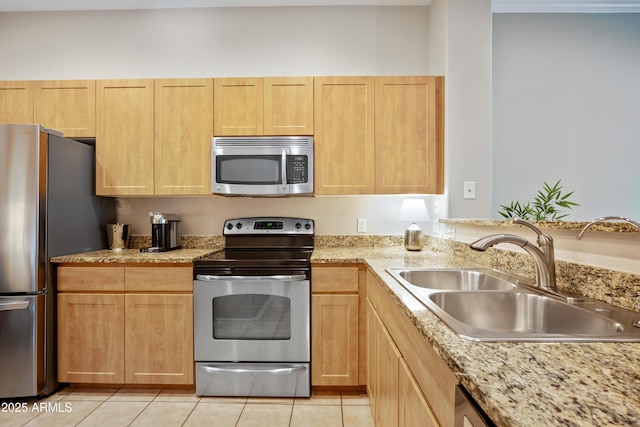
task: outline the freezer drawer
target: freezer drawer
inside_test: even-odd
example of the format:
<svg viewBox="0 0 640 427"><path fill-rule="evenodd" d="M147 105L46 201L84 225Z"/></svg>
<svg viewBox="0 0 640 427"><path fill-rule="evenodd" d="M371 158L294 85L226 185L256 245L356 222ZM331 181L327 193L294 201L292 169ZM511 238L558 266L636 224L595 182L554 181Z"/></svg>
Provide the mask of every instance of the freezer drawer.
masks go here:
<svg viewBox="0 0 640 427"><path fill-rule="evenodd" d="M45 295L37 295L33 296L0 296L0 350L0 379L0 398L35 396L41 393L44 388L44 317Z"/></svg>

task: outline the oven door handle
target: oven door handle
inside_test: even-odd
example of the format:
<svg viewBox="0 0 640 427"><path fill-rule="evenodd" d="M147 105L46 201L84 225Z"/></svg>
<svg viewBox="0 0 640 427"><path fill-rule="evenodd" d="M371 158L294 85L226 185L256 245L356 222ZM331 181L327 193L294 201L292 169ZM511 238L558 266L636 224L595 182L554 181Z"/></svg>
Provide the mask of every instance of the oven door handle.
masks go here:
<svg viewBox="0 0 640 427"><path fill-rule="evenodd" d="M196 275L196 280L209 281L221 280L228 281L247 281L260 280L283 281L302 281L306 279L306 276L302 274L298 275L272 275L260 276L238 275Z"/></svg>
<svg viewBox="0 0 640 427"><path fill-rule="evenodd" d="M304 366L282 367L278 368L254 369L246 368L230 368L224 367L206 366L202 366L202 369L206 371L211 373L226 372L236 373L255 374L261 374L266 373L278 375L287 375L299 371L304 371L308 368Z"/></svg>

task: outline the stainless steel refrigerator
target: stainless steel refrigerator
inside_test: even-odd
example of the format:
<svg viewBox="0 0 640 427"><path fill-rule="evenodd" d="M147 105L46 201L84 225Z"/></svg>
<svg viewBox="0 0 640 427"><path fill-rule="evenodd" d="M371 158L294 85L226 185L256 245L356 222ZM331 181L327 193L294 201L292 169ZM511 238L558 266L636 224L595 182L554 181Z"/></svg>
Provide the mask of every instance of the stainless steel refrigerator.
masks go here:
<svg viewBox="0 0 640 427"><path fill-rule="evenodd" d="M115 199L95 196L95 146L65 138L57 132L35 125L0 124L0 398L43 396L51 393L57 388L56 331L56 279L55 268L49 261L50 257L107 248L105 224L115 222Z"/></svg>

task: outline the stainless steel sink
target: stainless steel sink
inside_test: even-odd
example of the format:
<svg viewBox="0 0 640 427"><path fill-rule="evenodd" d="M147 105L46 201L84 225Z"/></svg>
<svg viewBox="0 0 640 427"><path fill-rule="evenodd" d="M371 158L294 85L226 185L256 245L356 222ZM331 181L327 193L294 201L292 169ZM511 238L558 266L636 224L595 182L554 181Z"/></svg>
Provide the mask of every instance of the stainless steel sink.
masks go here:
<svg viewBox="0 0 640 427"><path fill-rule="evenodd" d="M431 290L462 291L491 290L511 290L515 288L515 284L506 280L505 275L495 270L489 269L475 269L463 268L457 269L437 268L424 268L402 269L391 268L387 270L402 284Z"/></svg>
<svg viewBox="0 0 640 427"><path fill-rule="evenodd" d="M547 293L520 281L514 276L493 269L389 268L388 272L404 287L433 312L462 338L477 341L527 341L550 342L582 341L597 342L640 342L640 329L636 326L640 320L640 314L588 298L574 299Z"/></svg>
<svg viewBox="0 0 640 427"><path fill-rule="evenodd" d="M529 340L570 339L578 340L595 338L604 339L612 338L624 332L624 327L618 322L547 296L518 292L451 292L449 293L433 293L428 297L441 311L442 319L459 334L474 339L484 338Z"/></svg>

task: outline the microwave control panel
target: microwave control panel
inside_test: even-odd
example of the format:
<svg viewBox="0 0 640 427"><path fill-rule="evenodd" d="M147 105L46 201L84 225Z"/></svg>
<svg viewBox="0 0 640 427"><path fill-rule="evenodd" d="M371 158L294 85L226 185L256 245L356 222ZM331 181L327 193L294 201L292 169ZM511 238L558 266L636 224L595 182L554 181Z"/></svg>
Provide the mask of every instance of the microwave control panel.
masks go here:
<svg viewBox="0 0 640 427"><path fill-rule="evenodd" d="M308 156L304 155L288 155L287 158L287 184L293 184L308 183Z"/></svg>

